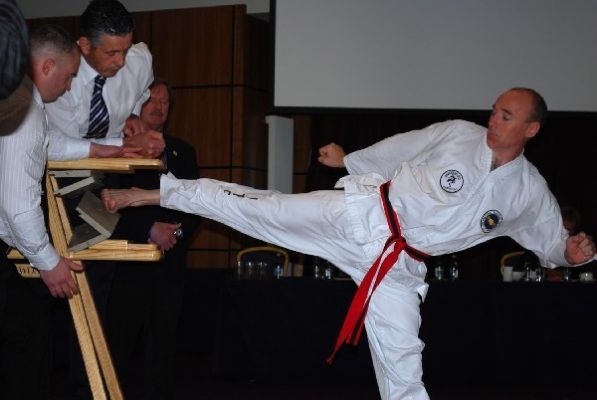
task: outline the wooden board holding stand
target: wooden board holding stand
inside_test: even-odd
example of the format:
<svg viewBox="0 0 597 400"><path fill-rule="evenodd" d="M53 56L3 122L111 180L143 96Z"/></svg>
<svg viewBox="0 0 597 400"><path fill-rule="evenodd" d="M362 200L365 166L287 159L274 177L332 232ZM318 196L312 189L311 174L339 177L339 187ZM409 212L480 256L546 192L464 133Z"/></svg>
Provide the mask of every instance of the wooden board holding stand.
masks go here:
<svg viewBox="0 0 597 400"><path fill-rule="evenodd" d="M69 304L94 400L113 399L124 399L113 365L85 272L73 274L81 292L69 299ZM46 189L48 196L49 228L53 244L60 255L78 262L86 260L149 261L158 261L163 255L155 245L130 243L125 240L105 240L78 251L70 251L67 244L71 239L73 233L62 198L55 196L58 186L56 178L49 172L46 177ZM132 173L136 169L164 169L161 160L153 159L85 159L76 161L60 162L48 162L48 170L79 171L85 170L126 173ZM23 277L32 278L39 277L39 273L28 264L18 263L16 268ZM24 258L15 249L7 255L11 259ZM81 175L74 172L70 176Z"/></svg>

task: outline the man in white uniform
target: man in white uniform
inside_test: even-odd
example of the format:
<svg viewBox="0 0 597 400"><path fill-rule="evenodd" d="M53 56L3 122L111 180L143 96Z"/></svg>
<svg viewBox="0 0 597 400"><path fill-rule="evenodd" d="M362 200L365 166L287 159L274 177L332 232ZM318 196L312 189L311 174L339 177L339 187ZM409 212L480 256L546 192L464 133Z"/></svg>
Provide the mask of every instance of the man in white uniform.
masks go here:
<svg viewBox="0 0 597 400"><path fill-rule="evenodd" d="M522 154L525 143L538 133L546 108L543 99L534 91L527 89L513 89L502 94L495 103L488 129L463 121L450 121L436 124L421 130L395 136L347 157L355 167L351 172L368 172L364 175L350 175L341 179L339 185L344 191L323 191L291 195L259 190L208 179L189 181L162 175L160 191L126 190L105 190L102 194L106 209L114 211L122 207L158 203L166 207L194 213L218 221L256 238L297 251L325 258L351 276L360 285L339 336L335 351L344 343L356 343L364 321L382 399L428 399L422 380L421 353L424 345L418 337L420 323L419 306L426 293L424 257L462 250L497 236L507 235L536 252L546 267L581 264L595 257L595 243L583 233L569 237L563 228L557 203L541 176Z"/></svg>
<svg viewBox="0 0 597 400"><path fill-rule="evenodd" d="M79 52L71 36L60 28L42 27L31 34L31 63L29 75L25 77L20 85L3 103L3 127L14 126L15 130L0 137L0 237L5 244L17 248L40 273L41 280L26 279L19 276L14 266L3 259L0 268L0 294L5 297L5 305L0 305L0 399L45 399L49 394L50 343L49 325L52 305L50 294L55 297L70 297L79 291L70 270L82 270L81 266L59 255L50 243L41 206L42 190L41 182L45 172L48 141L44 102L52 102L69 88L79 66Z"/></svg>

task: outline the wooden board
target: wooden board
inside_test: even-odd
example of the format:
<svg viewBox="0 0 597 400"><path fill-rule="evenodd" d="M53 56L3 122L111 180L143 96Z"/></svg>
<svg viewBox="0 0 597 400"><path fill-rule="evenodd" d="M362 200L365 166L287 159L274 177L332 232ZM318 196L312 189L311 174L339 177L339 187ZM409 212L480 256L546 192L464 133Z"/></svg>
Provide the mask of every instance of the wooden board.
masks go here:
<svg viewBox="0 0 597 400"><path fill-rule="evenodd" d="M90 175L70 184L60 187L56 192L55 190L54 195L64 197L74 197L78 195L87 190L92 190L96 188L101 186L103 182L103 173L96 171L91 172L90 170L79 170L82 171L90 171ZM60 177L59 175L53 174L56 177Z"/></svg>
<svg viewBox="0 0 597 400"><path fill-rule="evenodd" d="M160 170L164 169L164 163L159 159L144 159L122 158L86 158L86 159L66 161L48 161L48 170L79 170L84 169L95 170L99 170L107 172L119 172L121 173L132 172L137 169L153 169Z"/></svg>
<svg viewBox="0 0 597 400"><path fill-rule="evenodd" d="M72 251L67 252L66 257L72 260L82 261L89 260L103 260L126 261L130 261L153 262L158 261L164 256L155 244L147 244L131 243L125 240L105 240L101 242L81 251L72 252ZM12 260L21 260L25 258L15 249L11 249L6 257Z"/></svg>
<svg viewBox="0 0 597 400"><path fill-rule="evenodd" d="M91 192L87 191L84 194L76 208L81 218L97 231L108 238L111 236L117 224L120 217L119 213L110 213L105 209L101 200Z"/></svg>
<svg viewBox="0 0 597 400"><path fill-rule="evenodd" d="M86 223L84 223L73 228L73 233L71 238L68 243L68 251L72 253L82 251L109 238L110 237L99 232L92 226Z"/></svg>

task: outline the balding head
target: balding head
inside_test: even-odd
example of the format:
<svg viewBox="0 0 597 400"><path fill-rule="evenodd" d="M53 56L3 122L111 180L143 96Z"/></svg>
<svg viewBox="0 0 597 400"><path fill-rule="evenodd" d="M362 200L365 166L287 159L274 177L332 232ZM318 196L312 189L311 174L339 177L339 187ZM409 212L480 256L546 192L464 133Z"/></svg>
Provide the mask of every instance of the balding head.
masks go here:
<svg viewBox="0 0 597 400"><path fill-rule="evenodd" d="M538 122L542 126L544 123L547 116L547 106L545 101L543 97L535 90L530 88L522 87L516 87L509 90L527 94L530 98L532 106L531 112L529 116L529 122Z"/></svg>

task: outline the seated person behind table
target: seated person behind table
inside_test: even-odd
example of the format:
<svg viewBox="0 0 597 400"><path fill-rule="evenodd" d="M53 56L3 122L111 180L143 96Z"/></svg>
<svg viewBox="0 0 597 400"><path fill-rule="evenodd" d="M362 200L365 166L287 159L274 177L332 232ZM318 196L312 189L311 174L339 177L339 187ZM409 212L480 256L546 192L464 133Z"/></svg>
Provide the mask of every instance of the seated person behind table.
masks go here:
<svg viewBox="0 0 597 400"><path fill-rule="evenodd" d="M578 234L581 230L582 217L579 211L575 208L571 206L562 206L561 210L563 222L565 228L571 236ZM597 263L594 261L590 263L575 269L574 270L574 274L575 280L582 273L587 272L591 272L595 276L597 271L596 270ZM572 275L572 270L568 270L568 268L564 267L557 270L563 270Z"/></svg>

